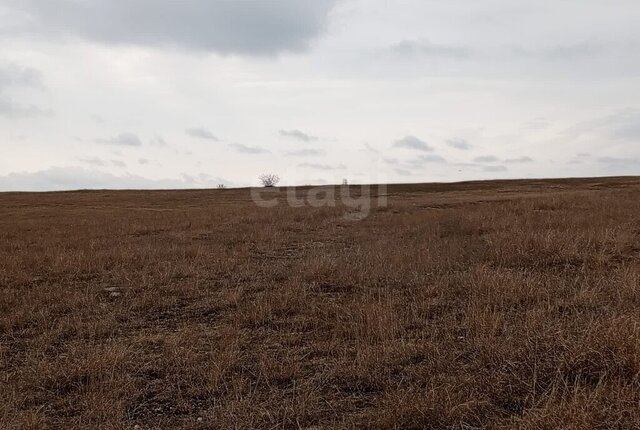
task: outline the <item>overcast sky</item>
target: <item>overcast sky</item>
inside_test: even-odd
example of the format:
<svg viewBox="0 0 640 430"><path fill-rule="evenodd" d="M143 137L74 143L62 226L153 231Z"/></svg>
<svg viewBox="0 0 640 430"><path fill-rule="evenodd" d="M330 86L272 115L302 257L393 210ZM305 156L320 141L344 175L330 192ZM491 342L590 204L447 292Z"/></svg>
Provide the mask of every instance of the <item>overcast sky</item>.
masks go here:
<svg viewBox="0 0 640 430"><path fill-rule="evenodd" d="M353 183L446 181L497 178L587 176L640 174L640 3L636 0L565 0L545 3L539 0L312 0L0 0L0 190L37 190L91 188L169 188L255 185L260 173L278 173L285 184Z"/></svg>

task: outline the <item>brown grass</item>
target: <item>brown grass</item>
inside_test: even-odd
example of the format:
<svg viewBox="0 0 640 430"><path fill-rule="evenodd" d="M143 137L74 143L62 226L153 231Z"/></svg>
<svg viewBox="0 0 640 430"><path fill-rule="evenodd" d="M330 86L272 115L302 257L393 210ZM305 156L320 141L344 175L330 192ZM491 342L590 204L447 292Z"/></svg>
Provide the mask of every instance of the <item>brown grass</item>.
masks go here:
<svg viewBox="0 0 640 430"><path fill-rule="evenodd" d="M220 429L330 428L465 429L640 429L640 178L611 178L544 181L507 181L441 185L390 185L388 203L359 222L343 217L350 210L342 206L259 209L251 203L248 190L85 192L33 194L0 193L0 429L96 429L149 428Z"/></svg>

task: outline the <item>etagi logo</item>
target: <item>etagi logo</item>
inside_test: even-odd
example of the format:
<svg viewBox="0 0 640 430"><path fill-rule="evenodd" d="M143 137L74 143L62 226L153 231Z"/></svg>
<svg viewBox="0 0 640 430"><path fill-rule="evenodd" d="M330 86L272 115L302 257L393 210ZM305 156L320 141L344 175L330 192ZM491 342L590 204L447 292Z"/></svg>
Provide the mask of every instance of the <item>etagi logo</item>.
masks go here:
<svg viewBox="0 0 640 430"><path fill-rule="evenodd" d="M344 206L347 210L344 219L355 221L364 219L370 215L372 207L387 207L387 184L371 185L348 185L344 184L341 186L288 187L280 188L276 187L252 188L251 193L252 200L257 206L265 208L272 208L282 204L292 207L301 207L308 206L316 208ZM371 193L374 187L375 192Z"/></svg>

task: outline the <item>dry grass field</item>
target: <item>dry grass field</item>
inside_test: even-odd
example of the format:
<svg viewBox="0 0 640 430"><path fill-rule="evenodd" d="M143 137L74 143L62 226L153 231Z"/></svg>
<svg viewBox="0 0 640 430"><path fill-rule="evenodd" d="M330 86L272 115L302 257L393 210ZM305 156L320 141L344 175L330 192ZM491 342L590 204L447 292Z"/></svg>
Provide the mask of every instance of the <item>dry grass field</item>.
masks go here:
<svg viewBox="0 0 640 430"><path fill-rule="evenodd" d="M8 429L498 429L640 429L640 178L600 178L596 179L499 181L451 184L389 185L386 207L373 207L368 217L356 217L348 206L257 208L247 190L149 191L95 191L0 194L0 429ZM284 189L270 191L284 200Z"/></svg>

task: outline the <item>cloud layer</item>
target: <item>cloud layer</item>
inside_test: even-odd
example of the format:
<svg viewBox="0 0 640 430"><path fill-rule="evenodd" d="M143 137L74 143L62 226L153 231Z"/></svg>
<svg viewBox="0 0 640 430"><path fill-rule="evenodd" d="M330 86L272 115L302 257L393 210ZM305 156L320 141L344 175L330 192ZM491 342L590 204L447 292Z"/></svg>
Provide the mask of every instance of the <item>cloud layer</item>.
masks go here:
<svg viewBox="0 0 640 430"><path fill-rule="evenodd" d="M61 36L85 39L107 44L124 44L144 46L175 46L195 50L204 50L227 54L271 55L284 51L301 51L307 48L308 44L325 30L328 14L334 5L334 0L316 0L312 1L288 0L237 1L183 0L104 0L80 1L58 0L13 0L8 4L23 14L24 20L21 26L13 25L18 30L47 37Z"/></svg>
<svg viewBox="0 0 640 430"><path fill-rule="evenodd" d="M87 169L79 167L52 167L44 170L33 172L18 172L0 176L0 190L9 191L37 191L60 190L95 189L164 189L191 188L213 188L219 184L228 182L222 179L201 175L195 177L184 174L178 179L172 179L154 180L131 174L117 175L101 171Z"/></svg>
<svg viewBox="0 0 640 430"><path fill-rule="evenodd" d="M204 172L245 185L254 185L256 176L267 171L279 174L286 185L348 177L349 183L449 181L517 177L579 176L640 173L640 31L636 21L640 10L638 0L620 0L617 8L597 0L568 0L551 4L534 0L460 0L456 2L361 0L0 0L0 176L51 182L53 189L68 174L94 185L91 175L49 169L77 164L119 187L127 177L169 178L175 186L205 183L195 172Z"/></svg>

